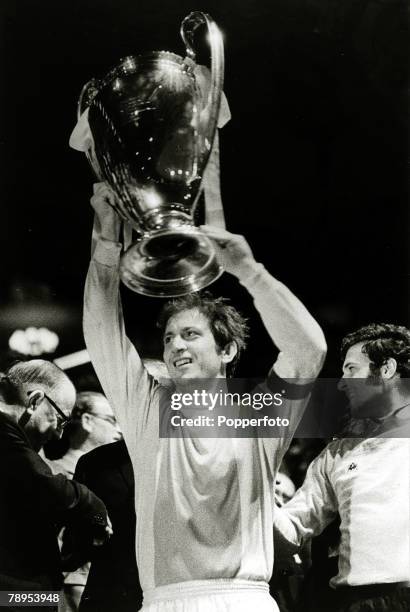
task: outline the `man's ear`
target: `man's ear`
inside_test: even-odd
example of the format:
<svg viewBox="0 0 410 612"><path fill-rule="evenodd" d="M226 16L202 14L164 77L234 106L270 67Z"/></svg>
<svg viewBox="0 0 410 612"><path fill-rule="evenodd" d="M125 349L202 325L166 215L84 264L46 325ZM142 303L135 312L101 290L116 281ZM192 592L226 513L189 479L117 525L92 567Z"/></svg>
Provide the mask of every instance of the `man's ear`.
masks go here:
<svg viewBox="0 0 410 612"><path fill-rule="evenodd" d="M45 395L44 391L43 391L39 389L31 391L28 394L29 406L29 410L34 411L37 407L44 399Z"/></svg>
<svg viewBox="0 0 410 612"><path fill-rule="evenodd" d="M92 419L91 415L87 413L83 413L81 416L81 425L84 430L88 432L92 431Z"/></svg>
<svg viewBox="0 0 410 612"><path fill-rule="evenodd" d="M227 364L228 363L232 362L238 351L238 349L237 345L235 341L231 341L230 343L226 344L221 353L222 355L222 361Z"/></svg>
<svg viewBox="0 0 410 612"><path fill-rule="evenodd" d="M385 363L381 366L380 371L381 375L383 379L392 379L397 373L397 361L393 358L392 357L387 359Z"/></svg>

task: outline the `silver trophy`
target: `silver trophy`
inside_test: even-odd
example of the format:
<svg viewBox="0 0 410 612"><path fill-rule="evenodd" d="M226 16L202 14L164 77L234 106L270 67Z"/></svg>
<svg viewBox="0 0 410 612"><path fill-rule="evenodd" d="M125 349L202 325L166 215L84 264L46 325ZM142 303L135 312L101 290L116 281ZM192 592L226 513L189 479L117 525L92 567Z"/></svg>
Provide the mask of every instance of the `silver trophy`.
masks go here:
<svg viewBox="0 0 410 612"><path fill-rule="evenodd" d="M222 273L212 242L194 225L194 214L201 192L201 184L214 141L221 101L224 58L221 32L208 14L194 11L182 21L181 33L186 49L185 59L171 52L155 51L125 58L101 80L93 79L83 87L78 106L79 116L88 108L88 120L93 142L87 156L99 180L107 181L116 195L115 209L121 217L131 225L137 239L121 257L120 278L130 289L145 295L157 297L177 296L199 290L216 280ZM211 52L211 71L206 70L195 63L194 32L202 24L207 26Z"/></svg>

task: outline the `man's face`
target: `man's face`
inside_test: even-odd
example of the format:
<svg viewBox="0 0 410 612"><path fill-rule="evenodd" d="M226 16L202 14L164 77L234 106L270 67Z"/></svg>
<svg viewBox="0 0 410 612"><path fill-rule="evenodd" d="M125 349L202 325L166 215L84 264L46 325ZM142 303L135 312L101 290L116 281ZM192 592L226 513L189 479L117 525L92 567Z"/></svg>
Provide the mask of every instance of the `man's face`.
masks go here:
<svg viewBox="0 0 410 612"><path fill-rule="evenodd" d="M101 396L93 401L91 410L83 416L83 427L88 431L89 437L89 441L96 447L105 444L111 443L118 440L122 437L117 423L114 414L108 401L105 397Z"/></svg>
<svg viewBox="0 0 410 612"><path fill-rule="evenodd" d="M37 438L40 436L43 444L53 439L61 437L64 421L47 397L49 397L68 418L75 403L76 395L75 389L71 382L67 379L55 392L51 391L46 395L38 397L36 389L29 392L30 402L34 410L32 415L25 428L29 435L31 431Z"/></svg>
<svg viewBox="0 0 410 612"><path fill-rule="evenodd" d="M373 373L370 368L371 362L368 356L362 352L363 343L358 343L349 348L346 354L343 366L343 375L338 384L338 389L344 392L349 399L351 414L354 417L374 417L378 416L376 412L377 400L381 399L384 391L382 379Z"/></svg>
<svg viewBox="0 0 410 612"><path fill-rule="evenodd" d="M223 359L223 352L217 346L207 318L196 308L177 313L168 320L163 339L164 343L163 357L170 376L174 380L205 378L225 377L225 363Z"/></svg>

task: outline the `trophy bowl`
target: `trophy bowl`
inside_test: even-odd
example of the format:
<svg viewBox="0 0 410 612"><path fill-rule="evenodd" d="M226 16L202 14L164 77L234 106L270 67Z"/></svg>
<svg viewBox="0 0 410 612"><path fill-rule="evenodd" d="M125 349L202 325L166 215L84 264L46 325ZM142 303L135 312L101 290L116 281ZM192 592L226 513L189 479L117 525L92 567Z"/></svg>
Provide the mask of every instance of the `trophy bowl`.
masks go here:
<svg viewBox="0 0 410 612"><path fill-rule="evenodd" d="M221 33L209 15L195 11L184 19L181 26L181 35L186 47L186 58L167 51L155 51L125 58L101 80L94 79L85 85L79 100L79 115L88 109L88 122L93 142L87 156L99 180L108 182L116 197L115 210L132 227L136 240L121 257L120 276L125 285L135 292L154 297L173 297L199 290L216 280L223 271L217 260L212 242L195 226L194 215L200 197L202 182L216 133L223 83L223 46ZM211 71L195 63L194 32L200 24L207 26L211 50Z"/></svg>

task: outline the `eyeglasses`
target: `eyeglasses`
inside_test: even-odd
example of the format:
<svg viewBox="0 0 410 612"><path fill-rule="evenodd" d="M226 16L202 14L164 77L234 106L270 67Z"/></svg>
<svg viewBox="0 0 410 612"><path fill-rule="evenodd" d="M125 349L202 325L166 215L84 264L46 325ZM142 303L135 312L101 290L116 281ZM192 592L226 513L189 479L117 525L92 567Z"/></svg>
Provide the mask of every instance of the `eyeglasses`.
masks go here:
<svg viewBox="0 0 410 612"><path fill-rule="evenodd" d="M115 417L111 415L102 415L95 413L91 412L87 412L87 414L89 414L95 417L108 422L114 426L117 426L117 422Z"/></svg>
<svg viewBox="0 0 410 612"><path fill-rule="evenodd" d="M69 419L59 406L46 394L44 394L44 396L57 413L59 416L61 420L61 426L63 427L68 423Z"/></svg>

